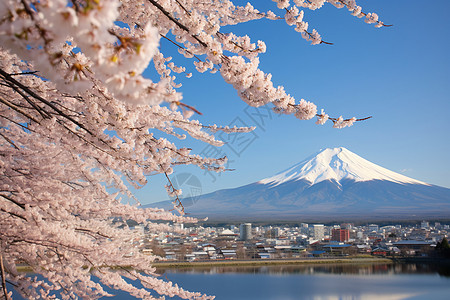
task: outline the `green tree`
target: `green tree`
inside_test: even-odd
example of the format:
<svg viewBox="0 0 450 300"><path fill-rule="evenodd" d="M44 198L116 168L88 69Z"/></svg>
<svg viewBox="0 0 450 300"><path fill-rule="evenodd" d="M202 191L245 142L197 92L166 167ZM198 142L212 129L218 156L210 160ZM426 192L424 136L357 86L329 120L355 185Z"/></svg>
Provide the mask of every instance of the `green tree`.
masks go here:
<svg viewBox="0 0 450 300"><path fill-rule="evenodd" d="M450 249L450 246L448 240L444 237L441 242L441 245L442 249Z"/></svg>
<svg viewBox="0 0 450 300"><path fill-rule="evenodd" d="M436 246L436 250L438 254L439 255L448 258L450 258L450 246L448 241L445 236L441 241L442 242L438 242Z"/></svg>

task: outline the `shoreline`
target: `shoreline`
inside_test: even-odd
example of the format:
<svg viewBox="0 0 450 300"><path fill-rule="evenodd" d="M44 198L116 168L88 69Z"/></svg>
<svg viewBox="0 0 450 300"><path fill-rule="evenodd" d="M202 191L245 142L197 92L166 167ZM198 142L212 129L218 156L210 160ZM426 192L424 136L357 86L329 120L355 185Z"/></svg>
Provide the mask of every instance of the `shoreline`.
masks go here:
<svg viewBox="0 0 450 300"><path fill-rule="evenodd" d="M210 260L189 262L181 261L161 261L150 264L157 269L160 268L191 268L196 267L200 268L215 267L240 267L238 266L246 267L251 266L286 265L297 265L320 264L386 264L395 263L392 259L387 258L365 257L351 257L347 258L318 258L272 259L244 260ZM32 272L32 269L28 265L18 264L16 267L18 272Z"/></svg>
<svg viewBox="0 0 450 300"><path fill-rule="evenodd" d="M423 258L411 257L396 258L382 257L331 257L327 258L297 258L275 259L235 260L209 260L188 262L184 261L161 261L150 264L157 269L174 269L201 268L224 267L251 267L274 266L317 265L331 265L335 264L338 265L343 264L347 265L356 264L362 265L391 264L416 263L438 263L446 265L450 265L450 259L434 258L427 257ZM18 272L31 272L32 270L29 266L20 264L16 266Z"/></svg>
<svg viewBox="0 0 450 300"><path fill-rule="evenodd" d="M214 260L202 261L186 262L162 261L153 263L152 266L156 268L184 268L230 266L236 267L237 266L247 266L290 265L326 264L389 264L393 263L393 260L386 258L363 258L352 257L348 258L315 258L307 259L309 258L289 259L270 259L248 260Z"/></svg>

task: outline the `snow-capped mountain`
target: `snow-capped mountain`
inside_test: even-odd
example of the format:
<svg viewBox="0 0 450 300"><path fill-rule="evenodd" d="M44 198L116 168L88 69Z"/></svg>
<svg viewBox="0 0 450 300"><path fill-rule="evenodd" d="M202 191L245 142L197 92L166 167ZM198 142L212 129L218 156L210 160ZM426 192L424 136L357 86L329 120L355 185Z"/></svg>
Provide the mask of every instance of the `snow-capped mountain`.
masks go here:
<svg viewBox="0 0 450 300"><path fill-rule="evenodd" d="M450 218L450 189L428 184L396 173L372 163L344 148L335 148L323 150L278 174L238 188L221 190L201 196L182 199L186 212L193 216L204 217L219 221L242 220L298 220L329 220L388 219ZM171 204L168 200L151 206L170 208Z"/></svg>
<svg viewBox="0 0 450 300"><path fill-rule="evenodd" d="M383 180L403 184L418 184L429 185L423 182L409 178L403 175L396 173L372 163L351 152L345 148L341 147L339 148L329 148L320 151L314 155L295 165L286 170L281 172L274 176L258 181L262 184L268 184L276 186L289 181L306 180L313 185L326 180L333 180L338 183L343 180L351 180L358 182L376 180Z"/></svg>

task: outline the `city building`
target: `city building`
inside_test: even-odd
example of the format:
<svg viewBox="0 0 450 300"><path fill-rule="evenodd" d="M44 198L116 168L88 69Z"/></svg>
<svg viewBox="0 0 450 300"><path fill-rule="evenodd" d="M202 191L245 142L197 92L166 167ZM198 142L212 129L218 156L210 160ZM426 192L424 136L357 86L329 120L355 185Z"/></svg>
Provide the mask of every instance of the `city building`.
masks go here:
<svg viewBox="0 0 450 300"><path fill-rule="evenodd" d="M347 229L332 229L331 234L331 241L346 242L350 239L350 231Z"/></svg>
<svg viewBox="0 0 450 300"><path fill-rule="evenodd" d="M303 234L308 234L309 232L309 227L307 223L301 223L300 228L300 232Z"/></svg>
<svg viewBox="0 0 450 300"><path fill-rule="evenodd" d="M320 241L321 240L324 238L325 228L323 224L314 224L313 227L313 238Z"/></svg>
<svg viewBox="0 0 450 300"><path fill-rule="evenodd" d="M252 228L251 223L244 223L240 225L240 240L245 241L250 240L252 237Z"/></svg>
<svg viewBox="0 0 450 300"><path fill-rule="evenodd" d="M227 229L224 230L218 234L217 240L236 240L238 235L232 231Z"/></svg>
<svg viewBox="0 0 450 300"><path fill-rule="evenodd" d="M429 226L429 222L425 221L422 221L420 226L422 230L423 229L427 229L431 226Z"/></svg>
<svg viewBox="0 0 450 300"><path fill-rule="evenodd" d="M369 231L374 232L372 231L377 232L379 231L379 225L375 224L370 224L368 227Z"/></svg>

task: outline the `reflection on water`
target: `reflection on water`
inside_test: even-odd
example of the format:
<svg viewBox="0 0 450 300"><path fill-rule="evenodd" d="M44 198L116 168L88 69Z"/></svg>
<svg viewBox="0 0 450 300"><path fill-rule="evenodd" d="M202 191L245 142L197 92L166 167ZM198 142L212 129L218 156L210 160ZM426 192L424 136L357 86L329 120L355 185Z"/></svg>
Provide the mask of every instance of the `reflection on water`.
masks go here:
<svg viewBox="0 0 450 300"><path fill-rule="evenodd" d="M158 269L163 277L190 291L198 291L210 295L215 295L217 300L430 300L450 300L450 266L446 264L417 264L346 264L277 265L244 267L240 266L226 266ZM106 289L116 295L113 299L124 300L132 300L136 299L123 292ZM13 300L23 299L13 292ZM181 300L176 297L167 299Z"/></svg>
<svg viewBox="0 0 450 300"><path fill-rule="evenodd" d="M209 274L231 274L236 273L259 274L284 275L303 274L324 274L347 275L384 275L407 274L437 274L441 276L450 277L450 264L436 263L396 263L388 264L384 263L380 264L354 264L348 263L346 264L326 264L320 265L316 264L296 265L281 265L259 266L221 266L199 267L167 268L158 268L158 273L162 274L167 273L186 273Z"/></svg>
<svg viewBox="0 0 450 300"><path fill-rule="evenodd" d="M449 267L435 264L327 264L325 265L305 265L242 267L221 267L170 269L162 270L169 279L188 289L200 291L216 296L217 300L225 299L240 300L373 300L430 300L450 300L450 288Z"/></svg>

